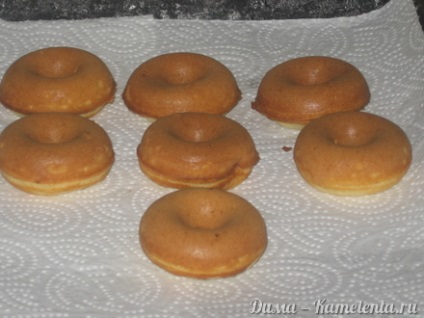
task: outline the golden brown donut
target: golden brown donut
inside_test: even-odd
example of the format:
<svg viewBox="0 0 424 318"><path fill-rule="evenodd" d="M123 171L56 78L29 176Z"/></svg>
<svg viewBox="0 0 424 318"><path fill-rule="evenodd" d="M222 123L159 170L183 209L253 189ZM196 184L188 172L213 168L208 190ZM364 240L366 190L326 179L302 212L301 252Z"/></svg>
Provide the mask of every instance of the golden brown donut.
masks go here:
<svg viewBox="0 0 424 318"><path fill-rule="evenodd" d="M364 77L356 67L342 60L330 57L318 56L307 56L293 59L277 65L267 72L260 83L255 101L252 104L252 108L271 119L291 128L300 129L311 120L333 112L360 110L370 101L370 93L368 85Z"/></svg>
<svg viewBox="0 0 424 318"><path fill-rule="evenodd" d="M168 194L154 202L143 215L140 223L139 232L140 243L144 252L153 263L174 274L202 279L233 276L244 271L255 263L264 253L267 243L266 225L261 215L254 206L244 199L234 194L219 189L197 189L193 188L181 190Z"/></svg>
<svg viewBox="0 0 424 318"><path fill-rule="evenodd" d="M146 130L137 149L137 154L141 170L155 182L162 186L175 188L198 187L230 189L239 184L249 176L255 164L260 160L252 139L247 130L237 122L224 116L202 113L182 113L165 116L153 122Z"/></svg>
<svg viewBox="0 0 424 318"><path fill-rule="evenodd" d="M322 191L340 195L362 195L375 193L383 191L391 187L400 181L409 168L412 159L411 146L408 138L402 129L392 122L379 116L363 112L343 112L326 115L318 119L313 120L300 131L294 147L294 159L300 173L309 184Z"/></svg>
<svg viewBox="0 0 424 318"><path fill-rule="evenodd" d="M11 184L17 188L30 193L42 195L49 195L76 190L90 186L103 180L109 172L114 160L114 154L111 142L105 131L96 123L86 118L74 114L56 113L43 113L25 116L12 123L4 129L0 135L0 170L5 179Z"/></svg>
<svg viewBox="0 0 424 318"><path fill-rule="evenodd" d="M201 54L185 52L169 53L155 57L141 64L132 74L129 78L123 94L123 99L127 107L132 111L143 116L154 119L175 113L190 112L203 112L213 114L224 114L231 110L241 98L241 93L233 75L226 66L212 58Z"/></svg>
<svg viewBox="0 0 424 318"><path fill-rule="evenodd" d="M68 47L50 47L31 52L16 60L7 70L0 83L0 102L6 107L19 114L27 114L45 112L62 112L79 114L85 117L95 116L107 103L113 102L116 86L113 78L105 63L93 54L80 49Z"/></svg>

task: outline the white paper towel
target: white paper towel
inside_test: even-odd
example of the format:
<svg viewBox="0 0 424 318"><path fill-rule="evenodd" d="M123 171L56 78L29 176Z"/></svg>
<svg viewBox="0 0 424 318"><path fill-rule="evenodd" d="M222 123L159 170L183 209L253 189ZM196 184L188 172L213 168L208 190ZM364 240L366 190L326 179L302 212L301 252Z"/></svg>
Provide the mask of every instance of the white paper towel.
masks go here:
<svg viewBox="0 0 424 318"><path fill-rule="evenodd" d="M257 21L211 21L157 20L141 17L72 21L0 22L0 74L21 55L39 48L62 45L79 47L97 54L108 64L118 84L115 102L93 118L110 134L116 154L116 162L108 178L100 184L85 190L54 197L39 197L20 192L0 178L0 317L249 317L252 311L268 311L270 305L287 306L286 311L298 311L289 317L336 317L336 304L350 304L351 317L367 317L353 308L362 308L362 312L374 310L372 317L387 317L390 309L398 310L404 303L404 311L419 311L414 317L424 317L424 175L424 123L424 37L411 1L393 0L382 9L357 17L316 20ZM235 74L244 97L228 116L243 124L253 136L261 157L250 178L232 191L247 199L261 211L268 227L269 245L262 259L247 272L231 278L202 281L174 276L153 265L141 251L138 241L138 224L143 213L153 201L174 190L158 187L140 172L135 150L149 122L127 110L120 96L129 76L140 63L154 56L172 51L191 51L210 55L227 65ZM338 197L318 192L307 185L297 172L290 152L282 151L283 146L293 147L298 132L281 127L250 108L260 81L267 70L288 59L307 55L326 55L341 58L356 65L364 74L370 85L372 99L366 110L383 116L399 124L409 136L413 147L413 163L406 177L392 189L376 195L353 198ZM18 117L1 106L0 123L1 130ZM263 316L286 315L267 313Z"/></svg>

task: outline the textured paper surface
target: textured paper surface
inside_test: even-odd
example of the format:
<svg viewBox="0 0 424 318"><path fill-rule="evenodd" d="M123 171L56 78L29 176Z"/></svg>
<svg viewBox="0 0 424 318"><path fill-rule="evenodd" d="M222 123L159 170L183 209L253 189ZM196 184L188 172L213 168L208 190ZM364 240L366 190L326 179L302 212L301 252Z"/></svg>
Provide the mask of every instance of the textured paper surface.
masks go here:
<svg viewBox="0 0 424 318"><path fill-rule="evenodd" d="M106 181L88 189L55 197L39 197L20 192L0 178L0 317L249 317L254 299L273 304L296 304L298 317L317 317L315 303L326 298L327 304L350 303L419 304L417 317L424 316L424 180L423 176L424 152L423 132L424 104L424 39L412 1L392 1L381 9L358 17L323 20L261 21L161 21L140 17L74 21L0 23L0 69L1 75L12 62L25 53L42 47L63 45L80 47L98 55L108 64L118 84L116 101L93 118L110 134L116 154L116 162ZM138 224L143 213L153 201L174 190L158 187L139 171L135 150L149 122L127 110L122 101L121 94L129 75L142 62L151 57L172 51L191 51L207 54L221 61L234 72L244 97L228 115L245 126L253 137L261 157L250 178L232 191L247 199L261 211L268 227L269 245L262 259L247 272L232 278L203 281L173 276L153 265L141 251L138 241ZM402 182L386 192L367 197L347 198L320 193L308 186L299 175L292 159L292 153L281 150L294 145L297 133L272 122L249 107L262 77L272 66L291 58L316 54L338 57L354 64L363 72L370 85L372 99L366 110L381 115L399 124L409 136L413 147L413 164ZM18 117L1 106L0 123L1 130ZM350 317L367 316L352 313ZM375 314L371 317L387 316Z"/></svg>

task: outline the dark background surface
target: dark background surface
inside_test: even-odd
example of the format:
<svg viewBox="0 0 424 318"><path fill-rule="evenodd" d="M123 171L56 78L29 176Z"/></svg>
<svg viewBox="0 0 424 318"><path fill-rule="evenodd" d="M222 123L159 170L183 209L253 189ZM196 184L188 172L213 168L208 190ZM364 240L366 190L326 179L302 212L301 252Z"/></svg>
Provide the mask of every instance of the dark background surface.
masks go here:
<svg viewBox="0 0 424 318"><path fill-rule="evenodd" d="M424 30L424 0L158 0L30 0L0 0L0 18L11 21L65 19L78 19L119 16L152 15L156 18L161 19L169 18L176 19L223 19L254 20L310 18L325 18L343 16L354 16L380 8L390 1L413 1Z"/></svg>

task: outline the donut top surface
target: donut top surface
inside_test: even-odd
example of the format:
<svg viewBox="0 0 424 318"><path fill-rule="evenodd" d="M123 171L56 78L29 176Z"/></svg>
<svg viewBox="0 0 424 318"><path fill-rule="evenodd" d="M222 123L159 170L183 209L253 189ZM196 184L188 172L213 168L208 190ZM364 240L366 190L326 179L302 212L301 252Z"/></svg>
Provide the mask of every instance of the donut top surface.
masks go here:
<svg viewBox="0 0 424 318"><path fill-rule="evenodd" d="M140 162L158 173L189 183L205 184L218 182L217 187L235 186L249 174L252 168L259 160L259 156L252 138L247 130L237 122L224 116L201 113L182 113L169 115L161 118L152 123L145 132L137 151Z"/></svg>
<svg viewBox="0 0 424 318"><path fill-rule="evenodd" d="M400 127L391 121L374 114L363 112L343 112L326 115L312 121L302 129L297 138L293 153L296 164L303 177L311 184L323 191L341 195L361 195L375 193L385 190L397 183L405 175L412 161L412 150L408 137Z"/></svg>
<svg viewBox="0 0 424 318"><path fill-rule="evenodd" d="M242 97L236 81L230 70L220 62L206 55L188 52L166 53L155 57L143 63L133 72L128 81L123 94L124 101L128 108L134 112L147 117L158 118L174 113L191 112L202 112L214 114L224 114L233 108Z"/></svg>
<svg viewBox="0 0 424 318"><path fill-rule="evenodd" d="M252 107L269 118L283 123L303 126L311 120L332 112L360 110L369 103L371 95L366 80L360 71L350 63L336 58L324 56L308 56L292 59L277 65L267 72L260 83L255 101L252 103Z"/></svg>
<svg viewBox="0 0 424 318"><path fill-rule="evenodd" d="M267 237L266 224L259 211L251 204L240 196L223 190L213 189L198 189L193 188L176 191L164 196L153 203L142 216L139 231L141 245L147 256L155 263L161 267L175 274L200 278L224 277L234 275L241 272L250 266L261 257L267 247Z"/></svg>
<svg viewBox="0 0 424 318"><path fill-rule="evenodd" d="M0 101L3 105L20 114L27 114L45 112L62 112L79 114L89 117L95 114L106 104L114 100L116 85L111 73L105 63L95 55L82 49L67 47L50 47L31 52L21 57L8 67L0 83Z"/></svg>
<svg viewBox="0 0 424 318"><path fill-rule="evenodd" d="M73 114L55 113L41 113L25 116L15 121L5 128L0 135L0 168L2 172L14 178L38 184L54 184L92 177L109 168L114 160L114 154L111 142L106 132L97 124L93 121Z"/></svg>

